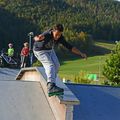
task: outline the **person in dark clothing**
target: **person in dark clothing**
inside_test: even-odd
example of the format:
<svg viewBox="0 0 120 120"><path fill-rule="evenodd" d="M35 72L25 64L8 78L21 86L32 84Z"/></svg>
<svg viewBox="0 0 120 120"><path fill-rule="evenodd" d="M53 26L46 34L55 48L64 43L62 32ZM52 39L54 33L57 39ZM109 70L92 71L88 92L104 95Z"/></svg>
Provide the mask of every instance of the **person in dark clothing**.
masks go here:
<svg viewBox="0 0 120 120"><path fill-rule="evenodd" d="M61 44L73 53L81 56L84 58L87 58L86 54L83 53L75 47L73 46L65 40L65 38L62 34L62 33L64 29L63 25L61 24L56 24L53 29L51 29L39 35L34 37L34 41L33 50L34 54L38 60L42 63L44 68L45 68L45 70L47 77L47 81L48 95L53 95L51 94L55 95L56 94L64 91L63 89L57 86L56 85L56 79L57 75L60 65L58 59L54 50L54 46L60 44Z"/></svg>

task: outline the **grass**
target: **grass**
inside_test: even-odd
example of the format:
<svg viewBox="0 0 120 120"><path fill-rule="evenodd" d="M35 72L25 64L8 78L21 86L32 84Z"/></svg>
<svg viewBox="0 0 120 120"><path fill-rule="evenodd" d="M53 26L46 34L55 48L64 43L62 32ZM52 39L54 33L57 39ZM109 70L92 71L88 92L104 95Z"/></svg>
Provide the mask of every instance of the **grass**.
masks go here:
<svg viewBox="0 0 120 120"><path fill-rule="evenodd" d="M63 65L62 64L59 72L60 77L63 78L69 79L73 79L74 76L79 75L80 72L83 71L90 73L100 74L98 75L102 74L102 72L103 66L105 62L106 56L93 56L95 57L90 57L86 60L83 59L79 59L70 61L65 61Z"/></svg>
<svg viewBox="0 0 120 120"><path fill-rule="evenodd" d="M99 41L100 42L95 42L96 47L97 46L101 46L99 47L105 48L109 50L111 50L115 47L115 43L111 42Z"/></svg>
<svg viewBox="0 0 120 120"><path fill-rule="evenodd" d="M109 54L105 54L105 53L102 55L98 55L90 57L89 56L87 60L82 59L78 59L63 61L60 68L59 73L60 78L63 79L63 78L68 79L73 81L75 78L75 76L78 76L81 71L84 71L88 73L93 73L97 74L97 75L101 81L100 84L105 78L102 74L102 72L105 61ZM103 42L96 42L95 45L104 49L112 50L114 48L115 44L111 43Z"/></svg>

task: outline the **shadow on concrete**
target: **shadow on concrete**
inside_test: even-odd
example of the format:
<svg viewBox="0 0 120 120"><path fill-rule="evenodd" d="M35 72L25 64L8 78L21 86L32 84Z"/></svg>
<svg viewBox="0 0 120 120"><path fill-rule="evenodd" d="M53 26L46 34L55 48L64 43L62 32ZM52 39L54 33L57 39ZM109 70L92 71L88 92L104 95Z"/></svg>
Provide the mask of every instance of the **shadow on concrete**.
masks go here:
<svg viewBox="0 0 120 120"><path fill-rule="evenodd" d="M19 71L19 69L15 69L5 68L0 68L0 81L9 80L14 80Z"/></svg>

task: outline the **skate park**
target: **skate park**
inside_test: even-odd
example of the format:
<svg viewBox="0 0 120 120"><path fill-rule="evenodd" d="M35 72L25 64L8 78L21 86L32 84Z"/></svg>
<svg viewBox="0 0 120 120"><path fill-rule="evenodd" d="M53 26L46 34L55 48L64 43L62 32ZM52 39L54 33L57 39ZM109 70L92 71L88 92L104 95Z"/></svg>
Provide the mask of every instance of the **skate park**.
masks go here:
<svg viewBox="0 0 120 120"><path fill-rule="evenodd" d="M8 120L6 119L13 120L22 120L20 119L27 120L34 120L32 119L39 120L72 120L73 118L73 106L76 105L80 104L80 102L75 96L69 89L69 88L60 81L58 77L59 87L60 86L64 87L65 91L64 96L62 97L52 96L54 97L48 97L47 93L46 82L44 77L46 77L44 73L44 72L43 68L24 68L19 71L20 70L16 70L8 69L6 67L5 71L1 70L2 78L3 78L0 82L1 82L0 87L1 90L0 95L1 99L0 106L2 106L0 110L1 111L0 114L2 120Z"/></svg>
<svg viewBox="0 0 120 120"><path fill-rule="evenodd" d="M2 0L0 3L0 35L1 33L0 56L0 120L120 120L120 49L120 0L96 0L92 1L80 0L31 0L23 1L25 0ZM40 63L34 59L33 49L34 37L37 36L41 41L40 36L48 30L53 33L52 29L55 28L55 24L61 23L65 29L57 33L63 32L63 36L65 39L62 46L58 46L60 34L50 37L52 41L48 44L45 45L47 49L51 44L53 49L54 47L60 61L60 67L57 79L57 86L65 89L65 94L62 96L56 96L48 97L47 85L45 72ZM29 57L30 61L26 64L21 64L23 53L22 51L26 42L28 42L30 50ZM74 46L84 53L85 54L73 55L71 52ZM15 54L12 56L8 53L9 48L13 48ZM65 41L69 43L73 45L70 51L70 45L65 46ZM82 59L82 57L86 58L85 53L89 59ZM64 49L64 47L68 47L68 50ZM104 74L103 74L103 68L105 68ZM89 79L86 79L89 75ZM85 80L83 79L85 75ZM91 77L90 75L95 75Z"/></svg>
<svg viewBox="0 0 120 120"><path fill-rule="evenodd" d="M65 84L58 78L57 83L59 86L64 88L65 92L63 97L59 96L59 97L54 96L52 97L48 97L47 93L46 82L46 76L43 68L39 67L31 67L29 68L22 68L21 70L17 69L1 68L0 71L0 107L0 119L3 120L36 120L111 120L116 119L114 120L119 120L120 116L119 114L120 108L120 88L118 87L99 86L97 85L85 85L69 84L71 83Z"/></svg>

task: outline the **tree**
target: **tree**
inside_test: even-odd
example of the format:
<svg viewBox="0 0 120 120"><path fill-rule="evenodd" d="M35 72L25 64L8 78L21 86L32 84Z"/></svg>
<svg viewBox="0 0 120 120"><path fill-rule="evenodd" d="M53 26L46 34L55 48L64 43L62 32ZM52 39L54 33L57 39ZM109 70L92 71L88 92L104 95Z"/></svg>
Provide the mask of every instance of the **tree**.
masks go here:
<svg viewBox="0 0 120 120"><path fill-rule="evenodd" d="M107 57L106 64L104 65L103 74L114 84L120 85L120 41L115 43L117 44L116 45L114 49L111 53L109 57L108 59Z"/></svg>
<svg viewBox="0 0 120 120"><path fill-rule="evenodd" d="M48 29L57 23L62 23L65 27L65 35L68 40L76 41L75 36L76 38L76 34L78 34L82 31L88 34L92 35L93 38L97 39L114 40L114 41L119 39L120 37L120 14L119 16L120 10L120 3L113 0L0 0L0 36L2 36L2 38L0 38L1 43L5 43L4 44L0 44L0 48L4 47L8 47L5 45L11 41L17 43L16 45L16 49L18 50L22 47L19 45L23 44L24 40L27 39L27 34L31 31L32 31L36 34L40 34L39 33Z"/></svg>

